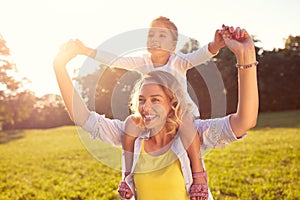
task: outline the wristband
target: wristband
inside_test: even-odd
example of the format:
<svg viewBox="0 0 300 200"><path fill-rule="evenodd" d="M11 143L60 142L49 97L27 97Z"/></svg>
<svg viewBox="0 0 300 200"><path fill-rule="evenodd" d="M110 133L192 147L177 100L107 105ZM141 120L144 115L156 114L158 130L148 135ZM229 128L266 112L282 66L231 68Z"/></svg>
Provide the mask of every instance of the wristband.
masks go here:
<svg viewBox="0 0 300 200"><path fill-rule="evenodd" d="M236 67L239 69L245 69L250 68L254 66L257 66L259 62L257 60L256 62L246 65L242 65L236 64Z"/></svg>

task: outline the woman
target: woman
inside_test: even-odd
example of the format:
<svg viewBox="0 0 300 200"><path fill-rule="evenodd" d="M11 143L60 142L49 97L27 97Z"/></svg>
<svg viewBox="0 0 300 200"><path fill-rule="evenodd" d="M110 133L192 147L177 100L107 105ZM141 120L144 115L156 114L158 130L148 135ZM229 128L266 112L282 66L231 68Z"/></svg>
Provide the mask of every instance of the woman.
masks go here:
<svg viewBox="0 0 300 200"><path fill-rule="evenodd" d="M192 112L192 107L189 103L182 87L175 77L169 73L162 71L154 71L149 73L143 78L142 82L137 84L137 91L133 94L132 109L134 113L131 117L130 124L125 123L125 130L132 132L139 132L141 133L137 140L135 140L132 165L129 175L125 177L125 181L122 180L119 191L122 198L130 198L135 191L138 199L188 199L184 179L180 165L180 161L183 163L192 163L187 159L180 159L182 154L186 155L185 150L180 148L184 146L178 133L181 125L184 120L184 114ZM193 182L193 185L196 186L206 194L207 194L207 184L197 184ZM206 177L204 172L203 175L196 178ZM128 133L125 131L125 135Z"/></svg>
<svg viewBox="0 0 300 200"><path fill-rule="evenodd" d="M226 45L235 55L237 60L239 97L237 112L223 118L206 120L195 120L194 125L202 141L201 147L205 149L216 147L233 141L244 136L246 131L255 126L258 112L258 94L256 72L256 64L257 66L254 44L249 34L243 29L237 28L235 29L226 27L221 31ZM73 121L91 133L91 135L109 143L113 145L121 145L121 138L123 134L124 126L124 122L117 120L111 120L94 112L90 112L78 94L74 89L72 82L66 70L66 64L77 54L72 49L72 41L63 46L54 61L54 68L59 86L66 106ZM190 195L190 199L212 199L212 196L209 192L208 196L195 188L191 187L193 179L186 152L179 139L176 138L176 134L171 137L167 134L167 128L163 126L162 132L158 131L154 131L150 136L148 140L137 139L137 146L136 151L141 151L150 154L157 150L165 150L158 154L167 153L172 149L171 156L174 159L172 163L177 162L176 166L180 166L180 170L182 173L182 177L176 175L179 184L180 180L184 180L184 186L176 186L177 188L185 186L185 192ZM137 192L137 199L143 199L152 198L148 196L139 196L139 188L143 188L143 184L137 180L129 179L127 181L133 192ZM148 95L150 90L145 84L140 90L144 92L141 99L143 101L147 98L143 95ZM126 196L127 189L119 192ZM133 187L133 181L137 183L136 190ZM135 156L135 162L139 161L136 153ZM150 122L145 117L144 123ZM167 105L164 110L168 113ZM175 181L170 181L165 184L173 183ZM170 195L170 200L172 193L164 194L165 195ZM142 117L143 111L139 110ZM154 163L152 167L157 167ZM163 199L169 198L165 196ZM198 174L193 175L198 177Z"/></svg>

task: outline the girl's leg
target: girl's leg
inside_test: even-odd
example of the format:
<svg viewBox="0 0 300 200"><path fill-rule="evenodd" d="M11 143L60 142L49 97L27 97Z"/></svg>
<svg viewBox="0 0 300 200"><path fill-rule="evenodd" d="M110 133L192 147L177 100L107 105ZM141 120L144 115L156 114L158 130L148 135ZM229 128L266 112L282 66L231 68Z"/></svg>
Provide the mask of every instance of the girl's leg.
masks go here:
<svg viewBox="0 0 300 200"><path fill-rule="evenodd" d="M123 139L123 146L124 160L123 164L124 174L124 180L120 182L119 189L119 193L122 198L130 199L133 195L133 193L125 181L125 179L131 172L132 174L133 157L134 153L134 145L136 138L140 135L141 131L141 128L139 127L137 119L133 116L130 116L126 119L125 124L125 133Z"/></svg>
<svg viewBox="0 0 300 200"><path fill-rule="evenodd" d="M123 164L124 174L124 178L120 183L118 191L120 196L123 198L130 199L133 195L132 191L131 190L127 184L125 180L125 179L131 172L131 171L133 160L134 144L136 137L126 134L124 134L123 140L123 144L124 162L121 164Z"/></svg>
<svg viewBox="0 0 300 200"><path fill-rule="evenodd" d="M195 130L193 122L194 118L190 115L186 114L183 117L182 122L179 128L179 133L184 146L187 151L190 160L191 170L193 174L193 184L192 189L196 187L196 191L200 190L204 192L192 192L195 190L190 190L190 195L191 199L196 199L204 194L208 194L207 179L206 173L202 165L200 150L200 138L198 134L196 128Z"/></svg>
<svg viewBox="0 0 300 200"><path fill-rule="evenodd" d="M133 135L124 134L123 142L124 160L125 178L131 171L131 170L133 162L134 144L136 137L132 136Z"/></svg>

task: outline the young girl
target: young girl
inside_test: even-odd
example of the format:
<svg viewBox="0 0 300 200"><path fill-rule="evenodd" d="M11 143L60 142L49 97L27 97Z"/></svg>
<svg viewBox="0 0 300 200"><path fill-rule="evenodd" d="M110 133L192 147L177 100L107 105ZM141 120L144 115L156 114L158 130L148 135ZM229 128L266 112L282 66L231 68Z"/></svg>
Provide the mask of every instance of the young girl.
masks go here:
<svg viewBox="0 0 300 200"><path fill-rule="evenodd" d="M187 81L186 76L187 70L202 63L203 63L212 57L225 45L221 35L216 30L214 41L192 53L186 54L175 54L174 51L175 51L178 39L178 30L174 23L165 17L159 17L151 22L150 28L148 32L147 46L148 54L143 55L140 57L124 57L118 58L112 54L100 50L96 50L86 47L83 43L76 39L77 53L89 56L103 63L116 67L125 68L131 70L136 70L142 73L146 73L150 71L159 70L168 72L174 75L182 85L189 99L190 105L192 107L190 113L185 113L180 122L178 129L180 135L187 152L190 159L191 167L193 173L198 173L200 176L195 176L193 184L197 185L201 188L202 187L207 188L207 184L206 175L200 159L200 141L193 124L193 119L200 116L198 108L187 93ZM124 178L129 175L131 170L135 139L139 136L142 131L141 127L136 126L136 117L133 114L126 119L125 128L125 134L123 140L124 160L123 164L125 174ZM121 182L119 191L121 191L124 186L125 182ZM132 197L132 192L130 191L124 195ZM153 116L149 115L149 120Z"/></svg>

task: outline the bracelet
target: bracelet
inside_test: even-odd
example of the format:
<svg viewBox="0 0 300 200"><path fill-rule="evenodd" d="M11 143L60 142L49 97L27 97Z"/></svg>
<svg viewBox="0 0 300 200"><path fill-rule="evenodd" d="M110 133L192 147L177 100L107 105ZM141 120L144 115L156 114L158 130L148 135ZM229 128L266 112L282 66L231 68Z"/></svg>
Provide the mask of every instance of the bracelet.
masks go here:
<svg viewBox="0 0 300 200"><path fill-rule="evenodd" d="M257 60L256 62L246 65L242 65L236 64L236 67L239 69L244 69L249 68L255 66L257 66L259 62Z"/></svg>

